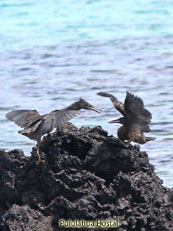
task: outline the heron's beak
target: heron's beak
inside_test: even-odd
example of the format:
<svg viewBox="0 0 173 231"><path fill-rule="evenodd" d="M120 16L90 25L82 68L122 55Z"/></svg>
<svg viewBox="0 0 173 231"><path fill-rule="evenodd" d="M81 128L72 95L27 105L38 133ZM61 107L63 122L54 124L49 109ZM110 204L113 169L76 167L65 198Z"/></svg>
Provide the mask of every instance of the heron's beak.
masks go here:
<svg viewBox="0 0 173 231"><path fill-rule="evenodd" d="M109 124L116 123L121 123L120 120L121 119L115 119L117 120L113 120L108 122Z"/></svg>
<svg viewBox="0 0 173 231"><path fill-rule="evenodd" d="M100 114L103 112L95 107L90 107L89 109L94 111Z"/></svg>

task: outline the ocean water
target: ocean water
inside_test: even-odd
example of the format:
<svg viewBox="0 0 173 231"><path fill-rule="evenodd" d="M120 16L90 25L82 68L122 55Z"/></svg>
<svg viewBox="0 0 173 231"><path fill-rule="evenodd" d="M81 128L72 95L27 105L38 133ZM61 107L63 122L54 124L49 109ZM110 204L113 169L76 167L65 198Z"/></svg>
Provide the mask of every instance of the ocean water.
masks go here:
<svg viewBox="0 0 173 231"><path fill-rule="evenodd" d="M155 170L166 186L173 187L173 58L173 0L143 0L139 1L131 0L83 0L77 1L73 0L49 1L42 0L34 1L1 0L0 5L0 94L0 149L12 149L16 148L23 149L28 156L36 143L17 133L19 129L16 125L6 119L4 114L13 109L36 109L42 114L47 113L55 109L60 109L69 105L80 97L85 99L102 110L104 114L100 115L94 112L87 112L71 122L78 126L95 126L100 125L111 134L115 135L119 125L108 125L108 121L119 117L120 115L113 107L109 99L97 96L96 92L103 91L114 94L123 103L127 90L142 98L147 109L151 111L153 116L150 135L156 137L156 141L141 145L141 149L149 154L150 162L155 166Z"/></svg>

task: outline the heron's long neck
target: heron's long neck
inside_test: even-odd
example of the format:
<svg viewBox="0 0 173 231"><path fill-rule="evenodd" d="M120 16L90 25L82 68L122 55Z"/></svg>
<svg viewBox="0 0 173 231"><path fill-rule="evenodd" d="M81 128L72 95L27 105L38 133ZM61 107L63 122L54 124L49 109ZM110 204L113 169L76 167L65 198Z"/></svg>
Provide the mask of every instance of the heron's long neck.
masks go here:
<svg viewBox="0 0 173 231"><path fill-rule="evenodd" d="M74 103L69 106L64 109L66 110L80 110L81 108L80 104L78 103L80 102L76 102Z"/></svg>

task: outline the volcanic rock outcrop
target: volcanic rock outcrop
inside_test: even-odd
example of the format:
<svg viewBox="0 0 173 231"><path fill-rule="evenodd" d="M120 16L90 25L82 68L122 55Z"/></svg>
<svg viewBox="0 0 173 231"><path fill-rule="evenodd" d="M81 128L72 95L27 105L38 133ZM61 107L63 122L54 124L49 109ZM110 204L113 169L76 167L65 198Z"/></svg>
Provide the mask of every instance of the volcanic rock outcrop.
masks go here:
<svg viewBox="0 0 173 231"><path fill-rule="evenodd" d="M0 150L0 231L42 231L81 230L74 228L59 228L59 219L72 220L95 220L99 219L104 220L119 220L120 227L116 228L104 228L101 230L138 231L173 231L173 190L164 187L161 181L154 172L154 167L150 164L147 153L139 151L139 146L123 147L114 136L108 136L107 132L99 126L94 128L77 128L69 122L66 126L45 138L41 145L41 157L46 161L42 164L37 165L37 157L36 150L34 147L31 157L26 157L21 150L6 151ZM80 229L83 230L95 230L94 228Z"/></svg>

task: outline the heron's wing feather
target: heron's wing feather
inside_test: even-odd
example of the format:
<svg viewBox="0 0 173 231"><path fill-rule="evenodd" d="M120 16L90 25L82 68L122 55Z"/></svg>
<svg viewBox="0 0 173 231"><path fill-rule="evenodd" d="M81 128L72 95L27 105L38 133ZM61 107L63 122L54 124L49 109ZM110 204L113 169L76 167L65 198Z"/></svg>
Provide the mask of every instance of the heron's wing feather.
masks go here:
<svg viewBox="0 0 173 231"><path fill-rule="evenodd" d="M141 132L150 132L150 129L149 124L142 121L136 120L138 121L129 121L129 123L127 125L130 131L131 130L139 130L139 128Z"/></svg>
<svg viewBox="0 0 173 231"><path fill-rule="evenodd" d="M73 110L59 110L61 111L56 111L52 116L54 117L54 121L53 128L55 128L62 125L63 124L75 117L81 114L79 111Z"/></svg>
<svg viewBox="0 0 173 231"><path fill-rule="evenodd" d="M38 124L39 125L41 121L42 123L42 120L43 116L37 116L39 117L29 119L25 121L25 123L24 128L27 129L31 127L37 126L35 125Z"/></svg>
<svg viewBox="0 0 173 231"><path fill-rule="evenodd" d="M148 121L149 120L151 120L152 116L150 112L144 108L144 105L142 99L139 98L128 92L127 93L124 104L125 111L130 114L132 114L137 117L142 118Z"/></svg>
<svg viewBox="0 0 173 231"><path fill-rule="evenodd" d="M39 127L41 133L44 134L45 134L62 125L73 118L81 114L79 113L81 112L74 110L56 110L52 112L50 113L52 114L48 114L44 116L42 122Z"/></svg>
<svg viewBox="0 0 173 231"><path fill-rule="evenodd" d="M24 128L26 129L30 129L30 131L35 132L38 127L39 127L42 122L42 119L37 120L35 123L31 123L31 125Z"/></svg>
<svg viewBox="0 0 173 231"><path fill-rule="evenodd" d="M112 102L116 110L118 110L121 114L125 116L124 104L118 101L117 98L110 94L103 92L98 92L97 94L101 96L110 98L110 99Z"/></svg>
<svg viewBox="0 0 173 231"><path fill-rule="evenodd" d="M129 119L129 123L136 124L141 130L141 131L145 132L149 132L150 130L149 125L151 121L152 116L150 112L144 108L144 105L142 99L139 98L128 92L127 93L124 104L125 111Z"/></svg>
<svg viewBox="0 0 173 231"><path fill-rule="evenodd" d="M9 112L6 115L7 119L8 119L15 122L15 124L16 124L21 127L27 127L32 121L37 120L41 117L39 113L35 110L13 110Z"/></svg>

